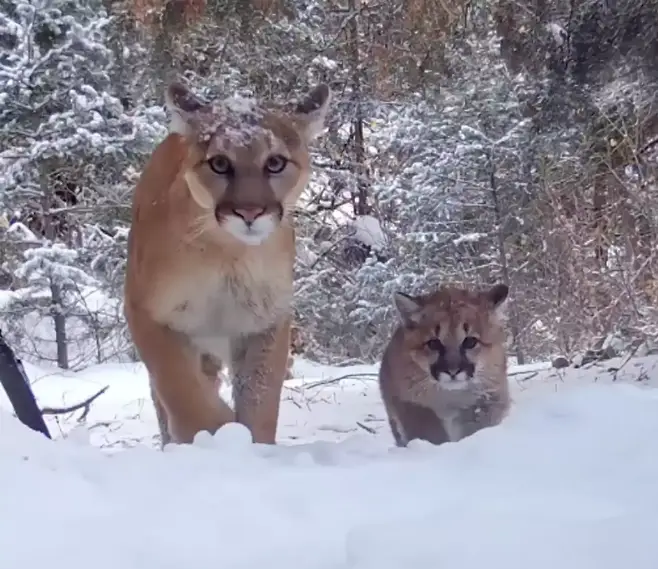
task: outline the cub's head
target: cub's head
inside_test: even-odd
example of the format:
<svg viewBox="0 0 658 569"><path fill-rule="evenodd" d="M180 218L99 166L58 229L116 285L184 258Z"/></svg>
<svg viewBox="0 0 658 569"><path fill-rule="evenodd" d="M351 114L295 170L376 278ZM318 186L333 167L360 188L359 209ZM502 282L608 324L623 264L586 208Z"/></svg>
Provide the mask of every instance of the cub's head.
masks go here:
<svg viewBox="0 0 658 569"><path fill-rule="evenodd" d="M504 349L505 333L500 320L500 314L508 295L508 287L503 284L498 284L485 291L476 291L460 288L444 287L425 295L413 296L400 292L395 292L394 301L400 318L404 345L413 360L446 388L463 388L478 373L487 371L487 367L493 364L499 365L505 353Z"/></svg>
<svg viewBox="0 0 658 569"><path fill-rule="evenodd" d="M198 98L183 84L177 82L169 85L166 94L166 106L172 115L171 130L185 137L188 148L184 177L191 196L207 215L201 221L201 230L218 231L248 245L256 245L265 241L290 213L310 177L309 143L322 131L332 93L327 85L322 84L311 90L301 102L283 105L244 99L226 99L207 103Z"/></svg>

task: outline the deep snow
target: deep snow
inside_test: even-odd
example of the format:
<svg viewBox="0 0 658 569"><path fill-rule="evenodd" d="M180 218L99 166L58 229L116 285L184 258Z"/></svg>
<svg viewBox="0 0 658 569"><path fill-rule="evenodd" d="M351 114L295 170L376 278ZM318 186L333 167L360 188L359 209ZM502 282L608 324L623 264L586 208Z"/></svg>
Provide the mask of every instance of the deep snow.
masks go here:
<svg viewBox="0 0 658 569"><path fill-rule="evenodd" d="M155 421L142 366L98 366L76 374L59 374L25 364L41 406L76 402L108 383L111 388L94 404L85 424L76 427L75 418L48 424L59 440L52 442L26 429L6 411L0 412L0 561L1 569L217 569L279 569L517 569L655 569L658 559L658 459L655 442L658 424L658 359L647 357L627 361L619 372L610 372L620 361L560 374L543 366L512 368L515 405L505 423L457 443L436 447L415 441L408 449L393 448L371 367L327 368L299 360L284 395L278 447L250 445L245 429L233 424L213 437L201 436L194 446L169 447L163 454L154 448ZM371 375L335 380L354 373Z"/></svg>

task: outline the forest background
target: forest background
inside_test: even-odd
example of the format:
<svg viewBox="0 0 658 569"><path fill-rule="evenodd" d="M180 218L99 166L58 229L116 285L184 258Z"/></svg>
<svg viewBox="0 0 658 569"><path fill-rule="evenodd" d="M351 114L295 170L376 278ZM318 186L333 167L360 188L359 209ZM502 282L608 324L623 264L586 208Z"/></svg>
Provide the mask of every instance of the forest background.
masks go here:
<svg viewBox="0 0 658 569"><path fill-rule="evenodd" d="M658 0L30 0L0 0L0 290L0 326L19 356L74 369L101 362L136 360L121 306L132 190L148 155L167 132L163 95L165 84L179 74L204 98L235 95L291 99L321 80L329 83L335 94L326 132L313 147L314 175L298 211L294 352L324 363L377 361L394 324L392 291L418 292L443 282L482 284L503 281L512 287L509 311L510 355L520 364L548 358L655 351L658 337L657 241L658 237Z"/></svg>

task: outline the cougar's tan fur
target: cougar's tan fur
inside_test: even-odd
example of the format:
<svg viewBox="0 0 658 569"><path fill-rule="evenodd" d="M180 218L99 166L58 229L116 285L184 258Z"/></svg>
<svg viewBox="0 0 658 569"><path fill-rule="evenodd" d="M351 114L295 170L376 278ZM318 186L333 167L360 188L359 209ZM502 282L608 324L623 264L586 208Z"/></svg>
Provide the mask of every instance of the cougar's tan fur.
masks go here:
<svg viewBox="0 0 658 569"><path fill-rule="evenodd" d="M393 436L398 446L406 446L411 439L422 439L435 444L459 440L483 428L496 425L505 417L510 405L504 330L501 320L501 311L508 294L508 286L498 284L485 291L451 287L442 287L428 294L413 296L398 292L394 298L400 321L384 352L379 374L380 390Z"/></svg>
<svg viewBox="0 0 658 569"><path fill-rule="evenodd" d="M190 443L199 431L214 432L227 422L238 421L250 429L254 442L275 443L281 391L288 364L295 235L291 213L311 173L309 143L321 132L332 93L326 85L317 86L298 104L279 105L234 99L205 103L180 82L169 85L165 99L173 120L169 135L155 148L134 191L125 288L125 314L134 343L148 371L163 444L169 442ZM230 369L235 406L233 410L219 395L220 370L225 362Z"/></svg>

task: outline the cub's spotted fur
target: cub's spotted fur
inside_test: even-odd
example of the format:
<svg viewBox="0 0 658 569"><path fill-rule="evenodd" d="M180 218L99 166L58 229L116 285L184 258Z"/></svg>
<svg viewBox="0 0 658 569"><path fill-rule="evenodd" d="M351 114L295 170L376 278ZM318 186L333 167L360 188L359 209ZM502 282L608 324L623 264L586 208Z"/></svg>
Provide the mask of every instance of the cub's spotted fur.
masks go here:
<svg viewBox="0 0 658 569"><path fill-rule="evenodd" d="M317 86L300 103L283 106L246 100L227 99L210 103L203 102L182 84L174 83L166 90L166 104L173 117L170 135L158 145L145 167L134 193L125 290L125 312L131 335L150 376L152 396L160 424L162 442L191 442L198 431L214 432L225 423L236 420L248 427L255 442L275 443L281 391L288 362L295 237L291 213L311 174L309 144L321 132L332 93L326 85ZM223 364L227 362L233 382L234 410L218 394Z"/></svg>
<svg viewBox="0 0 658 569"><path fill-rule="evenodd" d="M379 384L393 436L398 446L406 446L411 439L423 439L435 444L458 440L483 428L496 425L505 417L510 404L504 330L500 320L500 312L508 294L508 286L499 283L485 292L445 286L425 295L413 296L398 292L394 298L400 322L384 352L379 374Z"/></svg>

